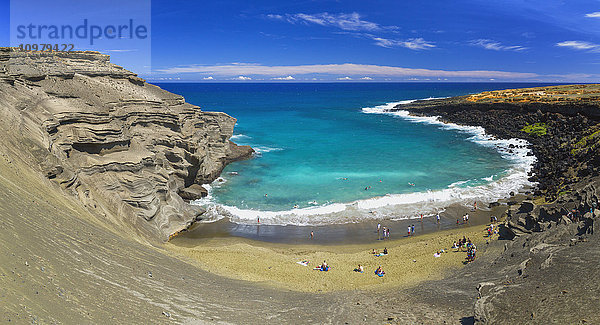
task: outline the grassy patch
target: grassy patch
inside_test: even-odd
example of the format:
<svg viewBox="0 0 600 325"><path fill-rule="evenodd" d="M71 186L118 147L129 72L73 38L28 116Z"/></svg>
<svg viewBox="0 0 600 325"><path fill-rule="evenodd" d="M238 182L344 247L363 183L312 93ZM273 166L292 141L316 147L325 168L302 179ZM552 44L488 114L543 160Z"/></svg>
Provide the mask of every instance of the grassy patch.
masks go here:
<svg viewBox="0 0 600 325"><path fill-rule="evenodd" d="M566 191L562 191L558 193L559 198L560 197L567 194L571 193L573 191L568 190Z"/></svg>
<svg viewBox="0 0 600 325"><path fill-rule="evenodd" d="M525 132L528 134L538 136L542 136L547 134L547 125L544 123L535 123L533 124L528 124L521 129L521 131Z"/></svg>
<svg viewBox="0 0 600 325"><path fill-rule="evenodd" d="M582 151L584 152L590 149L595 149L600 143L600 130L598 130L584 137L579 141L572 146L575 147L571 150L571 154L574 155Z"/></svg>

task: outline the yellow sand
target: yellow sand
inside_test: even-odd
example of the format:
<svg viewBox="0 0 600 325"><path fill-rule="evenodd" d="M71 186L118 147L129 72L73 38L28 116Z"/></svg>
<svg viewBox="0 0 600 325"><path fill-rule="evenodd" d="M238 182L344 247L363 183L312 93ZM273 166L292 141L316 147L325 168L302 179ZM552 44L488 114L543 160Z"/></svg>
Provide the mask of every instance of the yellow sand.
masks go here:
<svg viewBox="0 0 600 325"><path fill-rule="evenodd" d="M180 247L170 243L166 245L167 249L185 258L189 259L203 269L227 277L261 283L289 290L311 292L326 292L339 290L376 289L413 285L426 280L441 279L446 272L463 266L467 252L459 252L451 247L453 242L464 236L471 239L477 246L485 245L485 226L475 226L432 233L414 237L391 241L385 241L372 244L328 246L320 245L293 245L266 243L236 238L222 238L203 241L198 246L191 248ZM321 272L312 269L324 261L333 268L328 272ZM381 252L385 246L388 250L388 256L376 257L371 254L372 248ZM373 273L380 264L387 275L380 278ZM359 264L363 265L365 270L362 274L353 271ZM434 254L441 249L445 250L441 257L435 259ZM309 266L298 265L297 261L310 260Z"/></svg>

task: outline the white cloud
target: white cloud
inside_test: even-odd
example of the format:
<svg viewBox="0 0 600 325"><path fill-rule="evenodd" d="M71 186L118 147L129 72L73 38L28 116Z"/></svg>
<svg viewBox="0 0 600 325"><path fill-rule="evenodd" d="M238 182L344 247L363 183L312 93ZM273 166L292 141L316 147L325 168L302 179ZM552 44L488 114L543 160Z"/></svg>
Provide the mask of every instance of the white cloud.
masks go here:
<svg viewBox="0 0 600 325"><path fill-rule="evenodd" d="M250 64L236 63L238 64L218 65L211 66L201 65L195 65L156 70L160 73L170 74L193 73L207 74L226 77L232 77L239 76L237 80L249 80L243 75L275 77L285 75L295 75L322 74L332 75L333 77L346 76L354 76L358 77L367 75L372 76L401 77L418 77L483 78L514 79L535 78L539 76L534 73L511 72L499 71L477 70L456 71L409 68L376 65L354 64L349 63L343 64L306 65L284 66L270 66L255 64Z"/></svg>
<svg viewBox="0 0 600 325"><path fill-rule="evenodd" d="M373 78L366 76L361 78L359 79L361 80L373 80Z"/></svg>
<svg viewBox="0 0 600 325"><path fill-rule="evenodd" d="M346 81L351 80L353 79L347 76L345 77L341 77L337 78L337 80L341 80Z"/></svg>
<svg viewBox="0 0 600 325"><path fill-rule="evenodd" d="M478 39L470 42L469 44L475 46L481 47L488 50L501 51L513 51L517 52L527 50L528 48L521 46L518 45L508 46L503 45L499 42L489 39Z"/></svg>
<svg viewBox="0 0 600 325"><path fill-rule="evenodd" d="M397 32L400 28L397 26L383 26L374 22L363 20L361 15L355 12L349 13L332 14L325 12L324 13L310 14L299 13L297 14L287 14L283 15L273 14L266 15L267 18L275 20L284 21L293 24L318 25L344 30L338 34L347 34L359 37L369 38L375 41L375 45L388 48L401 47L407 48L413 50L421 50L430 49L436 47L433 43L426 41L422 38L412 38L405 40L390 39L377 36L369 33L384 32L390 33Z"/></svg>
<svg viewBox="0 0 600 325"><path fill-rule="evenodd" d="M594 13L589 13L585 15L585 17L592 18L600 18L600 12L592 12Z"/></svg>
<svg viewBox="0 0 600 325"><path fill-rule="evenodd" d="M294 80L296 79L292 76L290 75L286 77L280 77L272 78L272 80Z"/></svg>
<svg viewBox="0 0 600 325"><path fill-rule="evenodd" d="M589 50L592 52L600 52L600 45L583 41L564 41L556 44L556 46L562 47L566 47L578 50Z"/></svg>
<svg viewBox="0 0 600 325"><path fill-rule="evenodd" d="M99 52L114 52L118 53L127 52L132 52L139 51L136 49L106 49L108 50L103 50Z"/></svg>
<svg viewBox="0 0 600 325"><path fill-rule="evenodd" d="M211 76L207 77L204 77L203 80L213 80L215 79Z"/></svg>
<svg viewBox="0 0 600 325"><path fill-rule="evenodd" d="M284 20L284 16L276 14L269 14L265 16L270 19L280 20Z"/></svg>
<svg viewBox="0 0 600 325"><path fill-rule="evenodd" d="M375 45L387 48L398 47L404 47L413 50L424 50L433 48L437 47L435 45L427 41L422 38L412 38L404 41L400 40L395 40L387 39L379 37L371 37L375 41Z"/></svg>
<svg viewBox="0 0 600 325"><path fill-rule="evenodd" d="M236 80L245 81L252 80L252 78L241 75L237 77L232 80Z"/></svg>
<svg viewBox="0 0 600 325"><path fill-rule="evenodd" d="M370 31L395 30L399 28L396 26L382 26L376 23L364 20L361 19L361 15L355 12L351 13L346 13L332 14L325 12L324 13L310 14L304 14L304 13L280 15L276 14L270 14L265 16L268 18L278 20L283 20L295 24L301 23L304 24L315 24L317 25L335 27L343 30L352 31Z"/></svg>

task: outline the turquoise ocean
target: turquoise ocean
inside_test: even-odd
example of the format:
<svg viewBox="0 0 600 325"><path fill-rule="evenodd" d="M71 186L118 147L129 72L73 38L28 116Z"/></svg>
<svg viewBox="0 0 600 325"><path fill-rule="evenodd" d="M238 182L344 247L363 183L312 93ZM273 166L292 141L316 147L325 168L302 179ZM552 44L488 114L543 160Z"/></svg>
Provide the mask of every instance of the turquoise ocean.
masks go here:
<svg viewBox="0 0 600 325"><path fill-rule="evenodd" d="M184 96L188 102L199 106L205 111L220 111L235 117L237 121L232 141L253 147L257 152L252 159L233 163L226 167L220 179L206 186L211 195L195 203L207 207L212 221L226 217L236 223L255 223L259 217L262 224L307 225L358 222L367 219L401 219L434 214L453 203L473 204L474 199L491 202L531 185L527 179L535 158L527 155L526 143L521 140L496 140L487 136L481 128L443 124L435 118L414 118L405 112L387 113L384 109L413 100L463 95L489 90L541 86L537 84L503 83L202 83L162 83L159 87ZM509 151L509 144L517 145L517 149Z"/></svg>

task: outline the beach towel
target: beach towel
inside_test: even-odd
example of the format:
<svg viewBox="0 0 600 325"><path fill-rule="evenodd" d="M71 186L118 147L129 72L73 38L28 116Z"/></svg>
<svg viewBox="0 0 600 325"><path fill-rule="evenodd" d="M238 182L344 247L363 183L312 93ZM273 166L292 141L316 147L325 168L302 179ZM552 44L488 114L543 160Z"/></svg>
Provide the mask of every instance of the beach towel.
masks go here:
<svg viewBox="0 0 600 325"><path fill-rule="evenodd" d="M375 255L377 257L385 256L388 254L380 253Z"/></svg>
<svg viewBox="0 0 600 325"><path fill-rule="evenodd" d="M310 261L299 261L295 263L305 266L308 266L309 262Z"/></svg>

